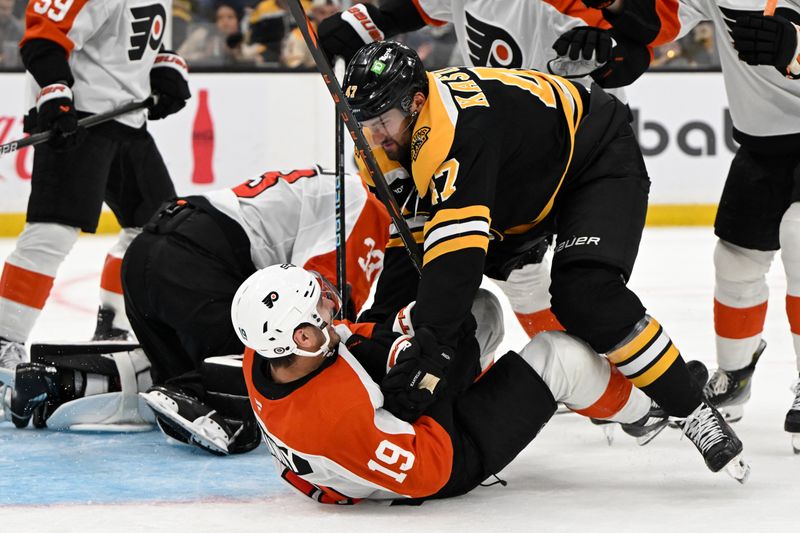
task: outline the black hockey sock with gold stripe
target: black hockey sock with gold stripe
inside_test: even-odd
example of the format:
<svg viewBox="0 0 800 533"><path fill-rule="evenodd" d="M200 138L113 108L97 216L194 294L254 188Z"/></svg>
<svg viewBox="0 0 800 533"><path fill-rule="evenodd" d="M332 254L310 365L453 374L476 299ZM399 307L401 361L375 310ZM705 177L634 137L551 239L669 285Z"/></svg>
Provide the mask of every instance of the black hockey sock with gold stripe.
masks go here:
<svg viewBox="0 0 800 533"><path fill-rule="evenodd" d="M654 400L671 416L687 417L701 402L701 391L692 380L685 363L678 350L660 324L652 317L645 315L636 325L631 333L620 343L607 354L608 358L633 384Z"/></svg>

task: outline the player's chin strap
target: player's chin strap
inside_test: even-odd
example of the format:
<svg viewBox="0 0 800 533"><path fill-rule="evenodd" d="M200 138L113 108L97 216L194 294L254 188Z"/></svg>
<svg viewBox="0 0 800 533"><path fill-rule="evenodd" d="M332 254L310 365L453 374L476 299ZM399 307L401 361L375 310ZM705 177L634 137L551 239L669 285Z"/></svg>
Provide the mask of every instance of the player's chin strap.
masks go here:
<svg viewBox="0 0 800 533"><path fill-rule="evenodd" d="M315 357L321 355L328 357L332 355L334 350L330 347L331 341L330 336L327 330L328 323L323 321L318 328L322 333L324 340L320 348L316 352L311 352L296 348L292 353L299 356L308 357Z"/></svg>

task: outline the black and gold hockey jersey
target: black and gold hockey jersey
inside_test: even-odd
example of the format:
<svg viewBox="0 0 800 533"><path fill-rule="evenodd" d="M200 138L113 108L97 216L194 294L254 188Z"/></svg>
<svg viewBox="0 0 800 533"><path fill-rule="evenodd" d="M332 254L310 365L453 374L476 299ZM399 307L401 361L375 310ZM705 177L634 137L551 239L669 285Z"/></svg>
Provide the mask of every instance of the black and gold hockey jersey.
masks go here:
<svg viewBox="0 0 800 533"><path fill-rule="evenodd" d="M428 205L428 218L423 231L423 272L418 288L413 320L416 325L426 325L435 331L441 343L451 346L456 329L468 312L489 257L504 253L504 248L517 249L551 231L560 191L581 178L581 171L627 121L627 111L621 103L595 86L591 92L562 78L530 70L490 68L451 68L429 73L429 96L414 126L411 142L411 173L421 200Z"/></svg>

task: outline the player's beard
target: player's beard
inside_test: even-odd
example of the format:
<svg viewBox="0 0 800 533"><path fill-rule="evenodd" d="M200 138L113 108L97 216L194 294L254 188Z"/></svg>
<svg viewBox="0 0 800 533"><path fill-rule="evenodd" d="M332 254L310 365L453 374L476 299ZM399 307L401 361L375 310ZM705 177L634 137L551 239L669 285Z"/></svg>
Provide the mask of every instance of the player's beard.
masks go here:
<svg viewBox="0 0 800 533"><path fill-rule="evenodd" d="M383 148L388 158L399 163L407 169L410 169L411 157L411 139L413 131L413 127L416 121L414 115L407 118L409 122L398 134L390 138L393 143L389 146L384 145Z"/></svg>

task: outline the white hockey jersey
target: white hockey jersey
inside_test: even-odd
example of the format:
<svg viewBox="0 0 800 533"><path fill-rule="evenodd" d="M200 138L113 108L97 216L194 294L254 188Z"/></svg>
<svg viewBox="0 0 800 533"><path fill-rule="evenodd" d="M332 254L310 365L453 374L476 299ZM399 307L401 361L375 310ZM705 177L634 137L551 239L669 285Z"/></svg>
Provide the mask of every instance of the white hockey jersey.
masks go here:
<svg viewBox="0 0 800 533"><path fill-rule="evenodd" d="M161 46L172 5L172 0L30 0L26 12L26 31L20 46L31 39L46 39L56 43L66 50L70 67L75 80L72 87L76 110L95 114L107 112L133 101L141 101L151 95L149 73ZM132 127L140 127L145 123L147 111L143 110L121 116L115 120ZM28 73L29 107L33 106L40 88L32 76Z"/></svg>
<svg viewBox="0 0 800 533"><path fill-rule="evenodd" d="M800 134L800 80L788 79L774 67L765 65L751 66L739 60L728 32L736 17L746 14L762 14L764 7L764 0L681 0L677 3L663 2L664 6L674 6L671 10L663 9L660 13L662 17L662 26L675 28L676 38L686 35L699 21L710 20L715 24L716 45L719 53L734 128L746 136L734 135L738 141L745 144L749 137L765 137ZM788 19L796 25L800 25L800 3L796 0L778 0L776 14Z"/></svg>
<svg viewBox="0 0 800 533"><path fill-rule="evenodd" d="M604 19L601 10L587 8L580 0L496 0L491 2L483 0L414 0L424 20L429 24L453 22L460 51L470 66L480 66L533 69L548 73L547 63L558 56L552 46L559 36L575 27L587 25L607 29L611 25ZM592 79L588 76L574 80L590 87ZM619 89L611 89L612 93L620 97L623 92Z"/></svg>
<svg viewBox="0 0 800 533"><path fill-rule="evenodd" d="M267 172L236 187L203 194L214 207L241 225L250 241L252 262L257 269L274 264L289 263L318 271L330 280L336 280L335 261L336 234L335 229L335 176L317 167L303 169ZM351 285L351 297L359 310L368 297L371 285L382 269L384 251L388 239L389 215L378 199L368 191L357 175L347 175L345 182L345 198L347 262L348 281Z"/></svg>
<svg viewBox="0 0 800 533"><path fill-rule="evenodd" d="M338 348L338 354L325 361L319 369L293 383L277 384L267 377L269 371L265 360L248 348L245 352L243 366L250 402L281 477L306 495L322 503L349 504L364 499L382 500L433 495L447 483L453 467L453 444L447 431L429 416L423 416L411 424L397 418L383 408L383 396L379 387L345 346L344 341L351 334L346 326L340 325L335 328L343 339Z"/></svg>

